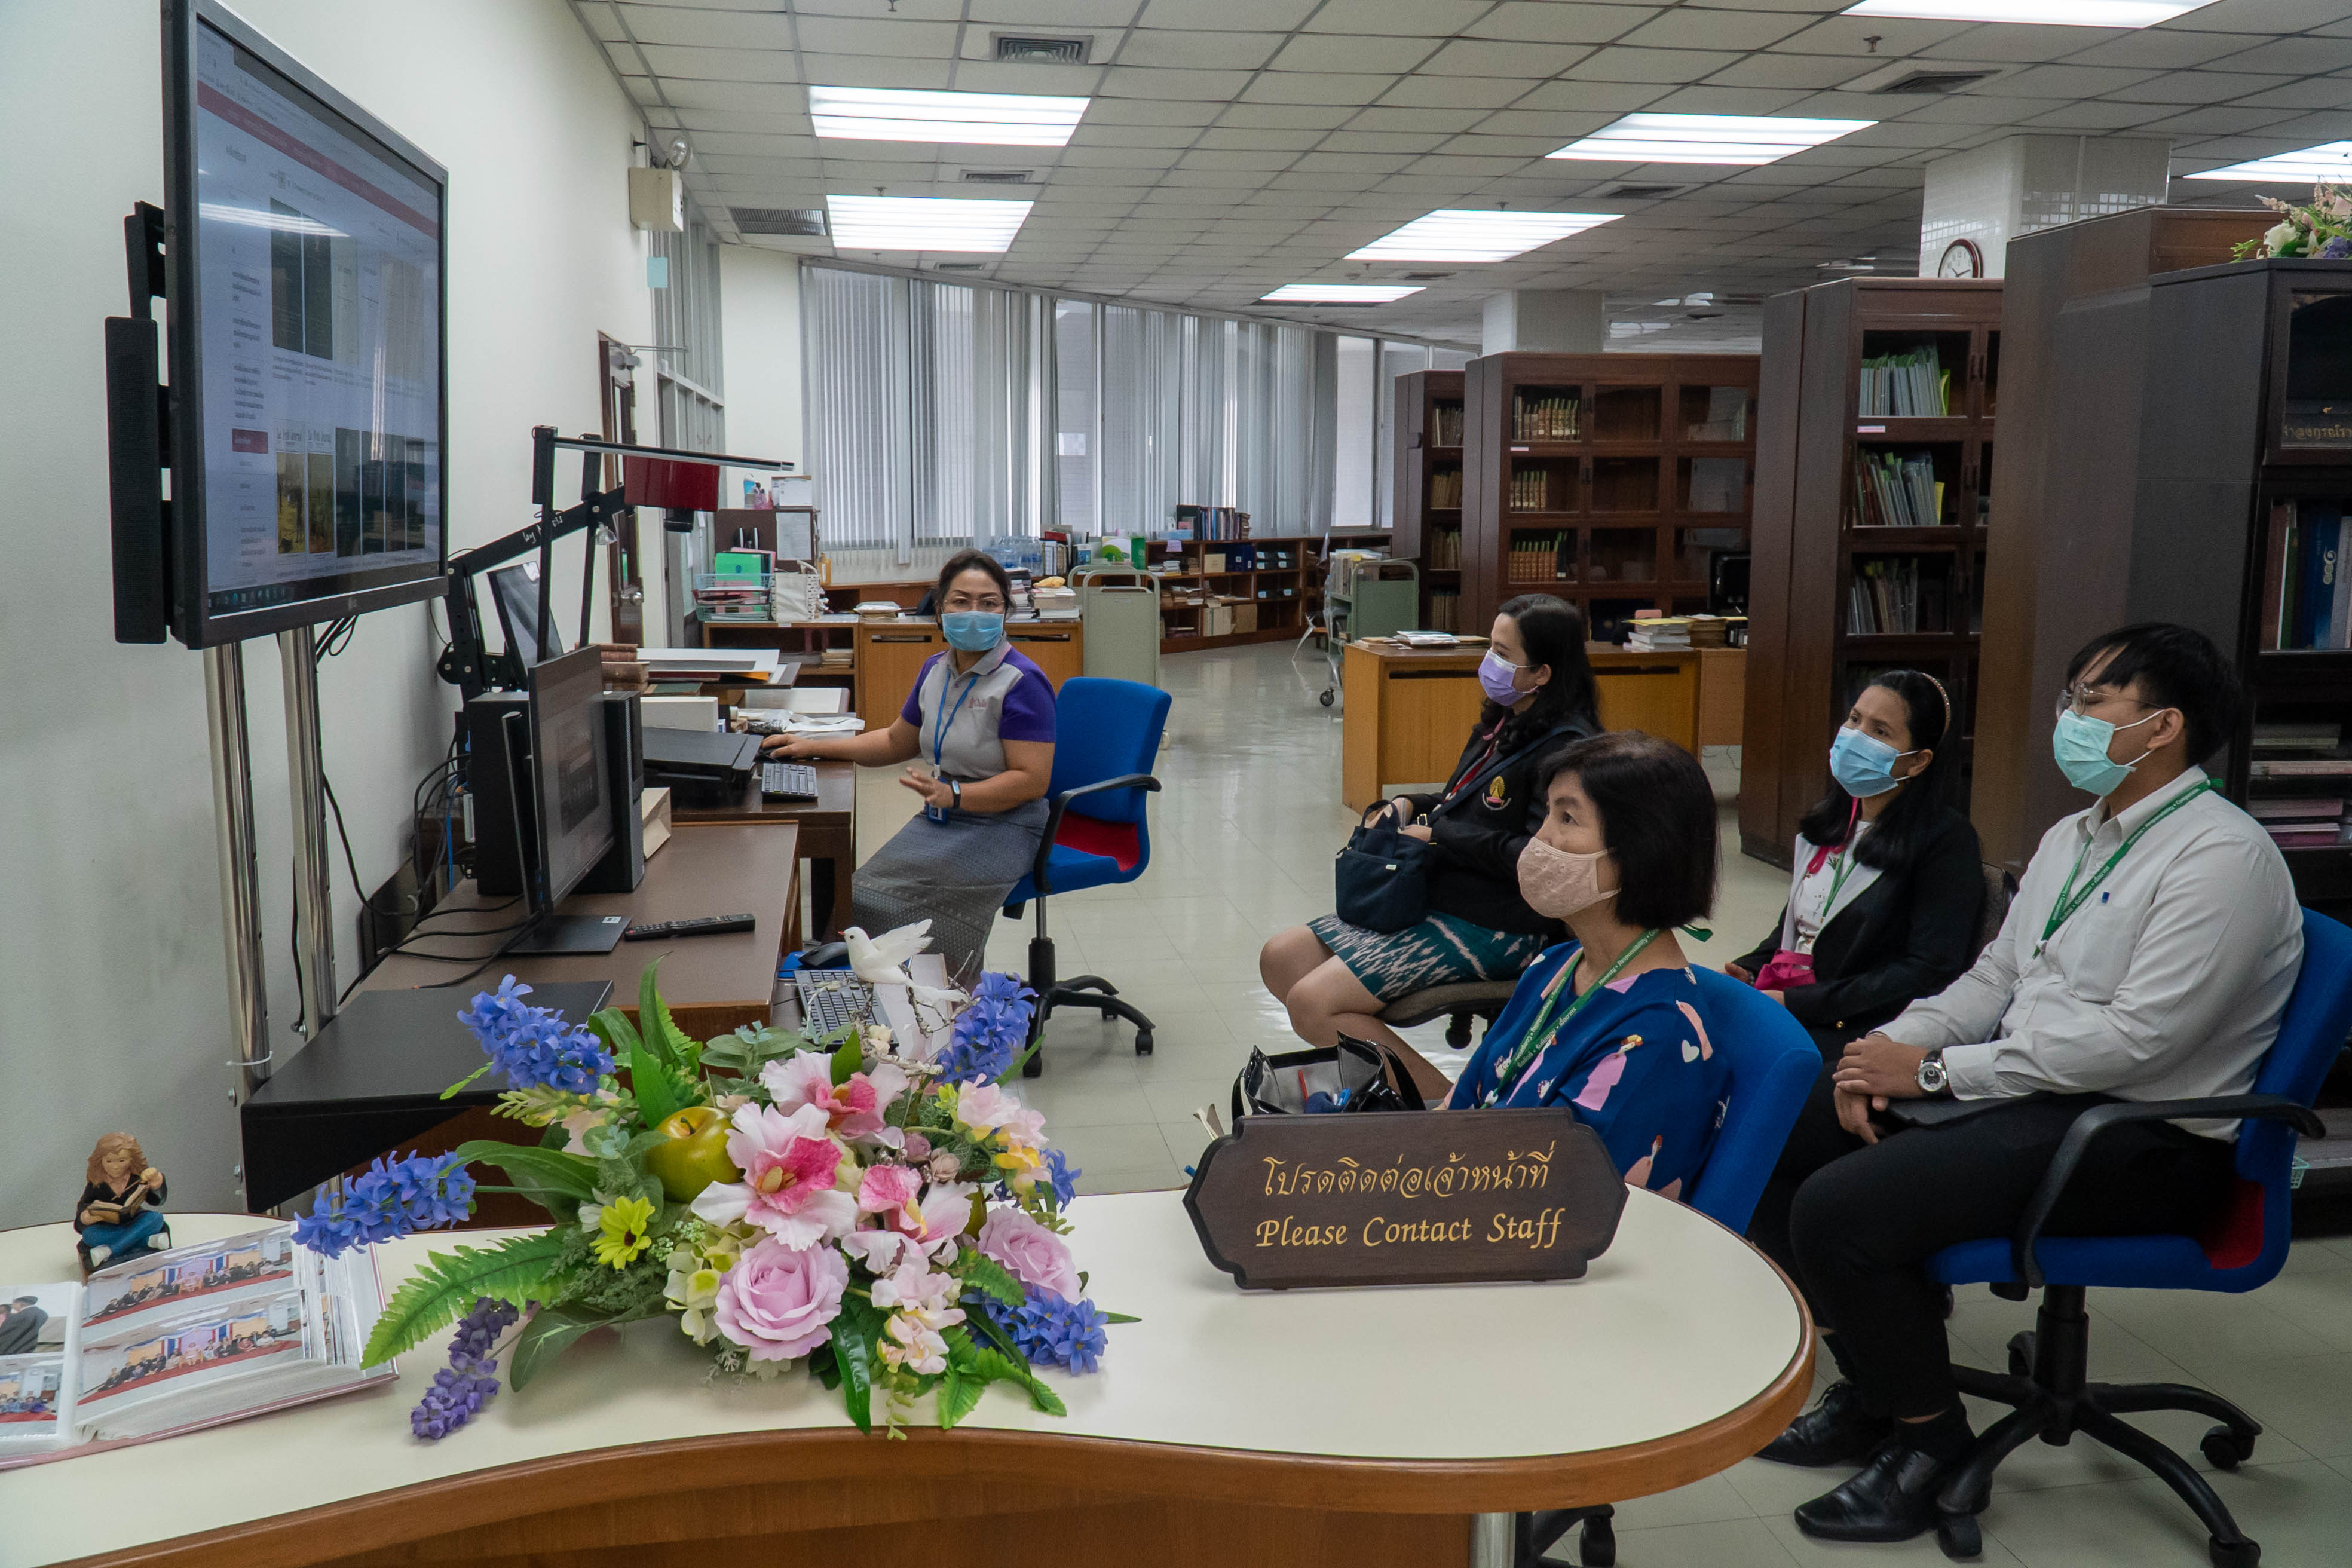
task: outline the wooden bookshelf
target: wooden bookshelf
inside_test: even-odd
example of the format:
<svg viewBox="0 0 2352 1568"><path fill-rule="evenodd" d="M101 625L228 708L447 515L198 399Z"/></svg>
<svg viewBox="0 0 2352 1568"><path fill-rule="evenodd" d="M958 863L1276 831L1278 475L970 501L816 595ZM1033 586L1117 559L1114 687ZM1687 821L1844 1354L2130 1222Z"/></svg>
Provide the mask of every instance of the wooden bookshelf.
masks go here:
<svg viewBox="0 0 2352 1568"><path fill-rule="evenodd" d="M1524 592L1549 592L1580 605L1594 641L1619 642L1635 609L1655 606L1675 614L1705 609L1712 552L1747 548L1755 476L1759 360L1742 354L1639 355L1514 353L1475 358L1465 369L1462 625L1483 631L1503 602Z"/></svg>
<svg viewBox="0 0 2352 1568"><path fill-rule="evenodd" d="M1764 357L1769 394L1761 405L1748 634L1753 675L1747 684L1740 814L1744 852L1780 867L1789 866L1798 819L1826 786L1828 745L1856 686L1876 669L1911 667L1937 677L1953 700L1959 778L1955 804L1966 810L1990 494L1989 475L2000 374L2002 284L1995 281L1853 278L1781 295L1767 301ZM1924 401L1896 413L1864 405L1864 364L1933 353ZM1873 483L1889 458L1918 477Z"/></svg>
<svg viewBox="0 0 2352 1568"><path fill-rule="evenodd" d="M1465 374L1461 370L1410 372L1394 382L1392 514L1394 522L1392 555L1417 563L1420 579L1419 625L1427 629L1463 631L1461 614L1464 469Z"/></svg>
<svg viewBox="0 0 2352 1568"><path fill-rule="evenodd" d="M1161 579L1162 654L1298 639L1319 616L1326 566L1330 549L1385 544L1391 536L1385 531L1360 531L1320 535L1254 537L1231 542L1150 541L1146 549L1150 570ZM1203 634L1203 606L1175 602L1175 595L1198 590L1244 603L1256 624L1250 628L1222 635ZM1248 547L1256 563L1239 568L1231 558L1235 545Z"/></svg>
<svg viewBox="0 0 2352 1568"><path fill-rule="evenodd" d="M2306 638L2278 636L2286 509L2305 527L2352 509L2352 263L2292 259L2232 264L2176 272L2151 280L2148 341L2166 349L2147 355L2125 619L2173 621L2203 630L2237 659L2248 699L2246 718L2218 760L2208 762L2233 798L2252 806L2266 798L2340 797L2352 790L2352 777L2262 778L2252 770L2268 760L2352 762L2352 743L2320 752L2265 749L2254 742L2264 725L2330 724L2352 742L2352 648L2294 646ZM2284 849L2301 902L2342 916L2352 909L2352 845Z"/></svg>
<svg viewBox="0 0 2352 1568"><path fill-rule="evenodd" d="M2124 623L2141 430L2144 365L2171 360L2172 349L2149 336L2150 279L2163 273L2229 262L2234 245L2258 237L2276 220L2268 210L2152 206L2086 220L2012 238L2004 259L2001 399L2008 431L1989 468L2001 503L1991 517L1969 807L1986 861L2021 873L2049 826L2083 805L2052 760L2053 701L2070 656L2094 633Z"/></svg>

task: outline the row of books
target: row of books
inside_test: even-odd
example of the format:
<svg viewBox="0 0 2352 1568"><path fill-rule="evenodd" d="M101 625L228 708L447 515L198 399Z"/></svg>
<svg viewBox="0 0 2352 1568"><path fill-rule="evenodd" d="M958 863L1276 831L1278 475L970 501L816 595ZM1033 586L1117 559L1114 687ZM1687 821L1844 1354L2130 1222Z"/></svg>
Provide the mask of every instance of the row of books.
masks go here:
<svg viewBox="0 0 2352 1568"><path fill-rule="evenodd" d="M1547 468L1514 469L1508 486L1508 509L1514 510L1548 510L1550 473Z"/></svg>
<svg viewBox="0 0 2352 1568"><path fill-rule="evenodd" d="M2282 500L2273 505L2261 632L2263 648L2276 650L2352 650L2352 570L2347 570L2347 545L2352 545L2352 527L2345 521L2343 501Z"/></svg>
<svg viewBox="0 0 2352 1568"><path fill-rule="evenodd" d="M398 1374L393 1363L362 1372L359 1362L383 1305L372 1257L359 1250L332 1261L293 1245L291 1226L278 1225L211 1243L137 1254L91 1275L85 1285L60 1283L0 1288L12 1328L29 1323L28 1348L0 1356L0 1468L63 1458L208 1426L389 1381Z"/></svg>
<svg viewBox="0 0 2352 1568"><path fill-rule="evenodd" d="M1517 441L1574 440L1580 437L1580 413L1579 397L1571 395L1530 396L1515 393L1513 407L1513 439Z"/></svg>
<svg viewBox="0 0 2352 1568"><path fill-rule="evenodd" d="M1429 478L1429 507L1459 509L1463 504L1463 469L1455 468L1433 470Z"/></svg>
<svg viewBox="0 0 2352 1568"><path fill-rule="evenodd" d="M1862 415L1899 417L1945 417L1949 412L1950 373L1940 368L1938 351L1931 345L1906 353L1864 358L1861 365L1859 411Z"/></svg>
<svg viewBox="0 0 2352 1568"><path fill-rule="evenodd" d="M1460 633L1460 594L1457 589L1433 588L1430 591L1427 619L1429 629L1456 634Z"/></svg>
<svg viewBox="0 0 2352 1568"><path fill-rule="evenodd" d="M1538 583L1573 580L1575 542L1573 533L1562 532L1553 536L1516 536L1507 555L1506 581L1511 583Z"/></svg>
<svg viewBox="0 0 2352 1568"><path fill-rule="evenodd" d="M1865 449L1858 452L1854 473L1855 497L1854 526L1861 527L1892 526L1915 527L1941 525L1944 514L1945 484L1936 479L1933 454L1924 450L1907 452Z"/></svg>
<svg viewBox="0 0 2352 1568"><path fill-rule="evenodd" d="M2283 849L2323 848L2352 844L2352 818L2347 816L2347 793L2352 793L2352 755L2346 755L2342 722L2323 721L2257 721L2252 728L2249 778L2297 793L2254 796L2246 807Z"/></svg>
<svg viewBox="0 0 2352 1568"><path fill-rule="evenodd" d="M2346 798L2341 795L2257 798L2249 802L2247 808L2282 848L2327 847L2352 841L2352 823L2346 820Z"/></svg>
<svg viewBox="0 0 2352 1568"><path fill-rule="evenodd" d="M1460 570L1462 563L1462 531L1458 529L1433 530L1430 537L1429 565L1432 570Z"/></svg>
<svg viewBox="0 0 2352 1568"><path fill-rule="evenodd" d="M1949 576L1942 572L1922 572L1920 561L1915 557L1881 558L1856 560L1849 585L1848 634L1855 636L1937 634L1950 631Z"/></svg>
<svg viewBox="0 0 2352 1568"><path fill-rule="evenodd" d="M1248 537L1250 513L1236 508L1224 506L1205 507L1180 503L1174 510L1175 527L1169 537L1211 542L1241 540Z"/></svg>
<svg viewBox="0 0 2352 1568"><path fill-rule="evenodd" d="M1434 405L1431 444L1436 446L1459 447L1464 443L1464 404L1450 402L1439 402Z"/></svg>

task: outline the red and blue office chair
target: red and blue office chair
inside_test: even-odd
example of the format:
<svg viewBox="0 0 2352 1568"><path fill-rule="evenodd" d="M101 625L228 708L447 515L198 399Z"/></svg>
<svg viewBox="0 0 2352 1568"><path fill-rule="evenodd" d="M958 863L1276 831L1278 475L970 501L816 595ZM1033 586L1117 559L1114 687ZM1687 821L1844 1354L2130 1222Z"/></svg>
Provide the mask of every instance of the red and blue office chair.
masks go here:
<svg viewBox="0 0 2352 1568"><path fill-rule="evenodd" d="M1694 967L1712 1048L1729 1059L1724 1121L1686 1199L1688 1205L1743 1237L1767 1181L1822 1069L1822 1056L1808 1033L1785 1008L1754 989L1713 970ZM1615 1559L1612 1507L1604 1504L1517 1515L1514 1568L1538 1568L1546 1551L1572 1527L1581 1524L1578 1557L1584 1568L1609 1568Z"/></svg>
<svg viewBox="0 0 2352 1568"><path fill-rule="evenodd" d="M2325 1129L2311 1107L2325 1075L2352 1033L2352 929L2305 910L2304 962L2276 1036L2249 1094L2190 1100L2104 1104L2084 1113L2069 1131L2013 1237L1972 1241L1946 1248L1930 1260L1931 1276L1948 1285L1983 1282L2011 1300L2043 1289L2036 1328L2011 1339L2007 1375L1955 1366L1962 1392L2015 1407L1980 1436L1967 1463L1940 1494L1939 1542L1948 1556L1972 1557L1980 1550L1979 1514L2000 1461L2033 1436L2057 1447L2083 1433L2153 1471L2194 1511L2209 1531L2211 1561L2223 1568L2247 1568L2261 1557L2207 1481L2188 1461L2119 1416L2133 1412L2184 1409L2217 1418L2200 1447L2209 1462L2227 1471L2251 1457L2261 1426L2232 1404L2205 1390L2180 1384L2106 1384L2088 1382L2085 1289L2091 1286L2245 1292L2269 1282L2283 1268L2290 1240L2292 1156L2296 1134L2319 1137ZM2042 1232L2087 1145L2108 1128L2128 1121L2241 1118L2234 1192L2221 1218L2206 1234L2042 1238Z"/></svg>
<svg viewBox="0 0 2352 1568"><path fill-rule="evenodd" d="M1148 868L1150 852L1144 795L1161 787L1151 773L1172 701L1167 691L1134 681L1076 677L1063 683L1057 698L1055 752L1048 795L1052 812L1033 869L1009 894L1003 912L1018 920L1029 901L1036 902L1035 932L1030 943L1028 984L1038 993L1024 1077L1043 1073L1042 1032L1056 1006L1090 1007L1136 1025L1136 1054L1152 1054L1153 1023L1099 976L1083 975L1064 983L1056 980L1055 946L1047 929L1046 900L1049 894L1133 881Z"/></svg>

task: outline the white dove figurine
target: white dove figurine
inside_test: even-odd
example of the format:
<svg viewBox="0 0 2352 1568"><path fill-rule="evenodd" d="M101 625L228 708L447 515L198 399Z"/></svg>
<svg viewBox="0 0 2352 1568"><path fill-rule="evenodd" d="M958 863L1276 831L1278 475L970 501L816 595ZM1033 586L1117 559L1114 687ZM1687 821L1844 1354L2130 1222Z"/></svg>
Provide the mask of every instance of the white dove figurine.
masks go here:
<svg viewBox="0 0 2352 1568"><path fill-rule="evenodd" d="M906 986L915 1003L928 1007L948 1009L967 1000L966 994L955 988L940 989L922 985L912 979L904 965L929 945L927 933L931 921L927 920L869 937L860 927L848 927L843 933L850 966L858 978L870 985Z"/></svg>

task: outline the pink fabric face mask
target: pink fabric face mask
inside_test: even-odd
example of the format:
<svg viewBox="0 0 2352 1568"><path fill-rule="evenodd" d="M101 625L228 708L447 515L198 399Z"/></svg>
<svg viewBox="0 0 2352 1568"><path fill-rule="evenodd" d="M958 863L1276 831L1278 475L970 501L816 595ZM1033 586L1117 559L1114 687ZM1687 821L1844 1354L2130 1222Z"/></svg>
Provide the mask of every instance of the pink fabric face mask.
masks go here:
<svg viewBox="0 0 2352 1568"><path fill-rule="evenodd" d="M1548 918L1563 920L1614 895L1614 889L1604 891L1598 886L1598 870L1608 851L1577 854L1562 851L1538 837L1529 839L1517 862L1517 879L1522 896L1534 911Z"/></svg>

